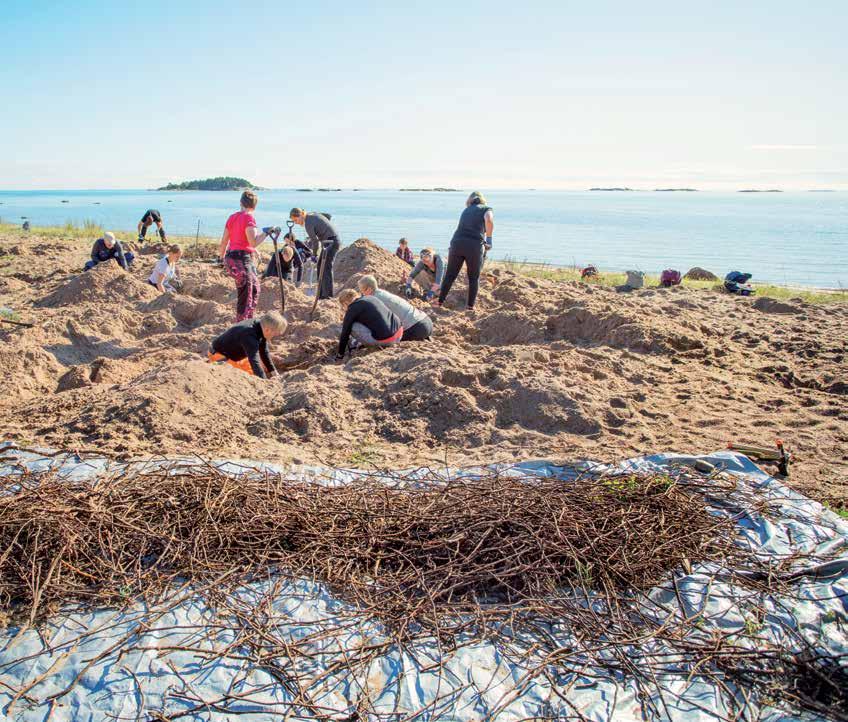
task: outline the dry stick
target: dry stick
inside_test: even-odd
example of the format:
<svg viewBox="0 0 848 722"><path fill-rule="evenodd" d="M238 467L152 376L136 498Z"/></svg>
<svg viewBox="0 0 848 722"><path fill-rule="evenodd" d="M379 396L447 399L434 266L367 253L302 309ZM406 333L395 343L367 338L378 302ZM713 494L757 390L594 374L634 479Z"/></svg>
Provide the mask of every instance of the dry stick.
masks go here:
<svg viewBox="0 0 848 722"><path fill-rule="evenodd" d="M34 324L25 322L21 322L3 318L0 318L0 323L2 323L28 328L34 327Z"/></svg>

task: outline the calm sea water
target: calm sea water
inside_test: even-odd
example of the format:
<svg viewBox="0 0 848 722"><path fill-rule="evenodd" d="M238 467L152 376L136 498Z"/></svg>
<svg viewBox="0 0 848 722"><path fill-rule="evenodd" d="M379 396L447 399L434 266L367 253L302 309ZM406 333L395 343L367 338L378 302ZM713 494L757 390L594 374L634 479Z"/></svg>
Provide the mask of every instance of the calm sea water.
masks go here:
<svg viewBox="0 0 848 722"><path fill-rule="evenodd" d="M594 264L603 270L639 269L652 274L670 266L684 271L697 264L722 276L732 269L751 272L755 281L826 287L848 287L848 193L764 193L566 192L504 191L487 194L497 221L493 257L568 265ZM345 243L364 236L393 251L400 236L409 238L415 251L426 245L446 251L466 194L384 191L303 192L276 190L260 192L260 204L256 214L259 225L283 225L292 205L331 213ZM226 217L238 207L238 192L79 191L0 191L0 217L5 222L17 222L26 215L34 225L58 225L92 219L107 229L133 231L144 210L155 207L162 212L167 231L180 235L194 235L200 220L200 235L219 235Z"/></svg>

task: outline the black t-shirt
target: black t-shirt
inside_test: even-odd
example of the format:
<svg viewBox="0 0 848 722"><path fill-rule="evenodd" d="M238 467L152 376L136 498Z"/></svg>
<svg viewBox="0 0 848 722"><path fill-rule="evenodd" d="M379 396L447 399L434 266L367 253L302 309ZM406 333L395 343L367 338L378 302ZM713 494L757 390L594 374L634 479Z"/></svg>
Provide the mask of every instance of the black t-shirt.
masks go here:
<svg viewBox="0 0 848 722"><path fill-rule="evenodd" d="M161 223L162 221L161 215L158 210L150 209L142 216L141 223L147 224L155 222L156 223Z"/></svg>
<svg viewBox="0 0 848 722"><path fill-rule="evenodd" d="M263 364L269 373L275 369L267 351L267 342L262 331L260 322L252 319L248 319L235 324L211 342L214 351L221 354L234 361L238 361L247 358L255 375L262 378L267 378L267 374L261 365Z"/></svg>
<svg viewBox="0 0 848 722"><path fill-rule="evenodd" d="M401 323L397 316L390 311L382 301L372 296L363 296L352 303L348 308L344 318L339 343L338 354L342 355L346 350L353 324L357 322L362 324L370 330L375 340L384 340L393 336L401 327Z"/></svg>

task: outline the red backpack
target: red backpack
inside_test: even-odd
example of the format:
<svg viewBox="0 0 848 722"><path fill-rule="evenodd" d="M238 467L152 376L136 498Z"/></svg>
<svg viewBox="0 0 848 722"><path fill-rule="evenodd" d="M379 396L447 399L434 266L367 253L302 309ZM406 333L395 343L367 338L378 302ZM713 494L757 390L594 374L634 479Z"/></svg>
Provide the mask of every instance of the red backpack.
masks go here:
<svg viewBox="0 0 848 722"><path fill-rule="evenodd" d="M667 288L673 286L679 285L682 279L681 274L679 271L672 269L667 269L662 271L660 279L660 285Z"/></svg>

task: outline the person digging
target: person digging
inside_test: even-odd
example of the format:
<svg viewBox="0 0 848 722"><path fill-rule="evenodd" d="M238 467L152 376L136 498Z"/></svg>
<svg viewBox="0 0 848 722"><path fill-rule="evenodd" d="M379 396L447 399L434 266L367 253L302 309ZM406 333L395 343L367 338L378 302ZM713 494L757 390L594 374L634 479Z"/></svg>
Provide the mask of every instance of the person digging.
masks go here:
<svg viewBox="0 0 848 722"><path fill-rule="evenodd" d="M124 252L120 242L112 232L107 232L93 244L90 256L90 260L84 265L84 271L89 271L97 265L103 263L113 260L119 264L125 270L129 270L130 265L134 259L134 255L130 252Z"/></svg>
<svg viewBox="0 0 848 722"><path fill-rule="evenodd" d="M166 242L166 234L160 212L154 209L149 209L144 214L138 224L138 241L141 243L145 242L146 234L149 227L155 223L157 227L158 234L162 242Z"/></svg>
<svg viewBox="0 0 848 722"><path fill-rule="evenodd" d="M377 280L373 275L365 275L358 280L357 285L363 297L371 296L381 301L391 313L397 316L401 323L403 330L401 341L422 341L430 338L433 331L433 322L427 314L416 308L405 299L379 287Z"/></svg>
<svg viewBox="0 0 848 722"><path fill-rule="evenodd" d="M182 255L182 251L179 245L173 244L168 250L167 254L157 261L151 274L147 282L161 293L176 292L182 285L177 273L177 265Z"/></svg>
<svg viewBox="0 0 848 722"><path fill-rule="evenodd" d="M387 346L398 342L402 339L404 330L400 319L386 307L384 303L372 295L359 297L358 293L352 289L345 289L339 295L338 300L345 313L336 356L336 360L343 360L347 350L360 346Z"/></svg>
<svg viewBox="0 0 848 722"><path fill-rule="evenodd" d="M316 300L331 299L334 294L333 263L341 244L340 237L335 227L326 215L320 213L308 212L301 208L292 208L290 212L290 219L293 223L303 226L310 240L311 252L317 255L320 251L318 272L320 281Z"/></svg>
<svg viewBox="0 0 848 722"><path fill-rule="evenodd" d="M412 288L412 284L415 278L423 271L433 278L430 288L424 294L424 300L431 300L436 294L440 292L445 273L445 265L440 255L435 253L429 248L423 248L419 255L419 260L415 265L406 280L405 296L410 299L414 294Z"/></svg>
<svg viewBox="0 0 848 722"><path fill-rule="evenodd" d="M278 374L268 352L268 343L285 332L288 324L279 312L268 312L257 320L249 319L238 322L213 340L206 359L211 363L226 363L240 370L263 379Z"/></svg>

